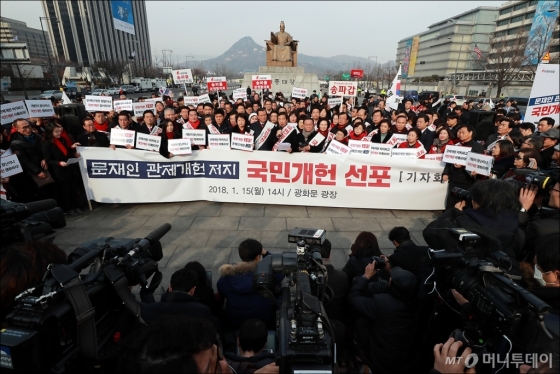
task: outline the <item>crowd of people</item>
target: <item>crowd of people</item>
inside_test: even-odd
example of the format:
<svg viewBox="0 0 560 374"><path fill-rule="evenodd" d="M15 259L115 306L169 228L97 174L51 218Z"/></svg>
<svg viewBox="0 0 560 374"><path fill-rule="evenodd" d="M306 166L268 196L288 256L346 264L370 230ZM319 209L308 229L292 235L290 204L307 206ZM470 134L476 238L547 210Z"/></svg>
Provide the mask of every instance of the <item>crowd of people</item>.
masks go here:
<svg viewBox="0 0 560 374"><path fill-rule="evenodd" d="M229 134L235 133L253 136L255 150L316 153L325 152L333 140L346 144L351 140L393 144L398 148L423 148L418 158L424 158L426 154L443 154L447 146L456 145L471 147L472 152L491 155L494 159L492 173L490 177L467 171L463 165L447 164L443 170L443 181L448 183L448 191L457 186L468 191L475 181L487 178L499 178L520 179L518 169L541 171L557 170L560 163L559 132L557 123L550 117L542 117L537 125L522 121L515 102L497 102L494 116L478 121L477 115L484 108L472 101L466 101L460 106L449 100L440 101L432 108L432 98L415 106L412 100L404 99L397 110L386 107L384 96L366 96L360 105L352 105L348 99L332 108L328 105L328 94L319 97L315 92L308 98L287 100L280 91L273 96L267 91L260 94L247 88L248 100L231 100L223 93L209 95L211 101L195 105L185 105L183 96L175 100L165 95L155 103L155 111L147 110L139 117L134 117L130 111L96 112L80 119L81 126L71 123L67 116L47 118L19 118L3 128L0 148L4 150L11 148L18 157L25 173L1 181L13 201L27 202L39 198L50 197L57 198L61 207L70 215L82 214L77 193L82 187L76 164L67 164L68 159L76 157L76 146L134 149L134 145L112 145L110 134L112 129L122 129L161 137L160 154L169 160L175 156L168 148L169 140L183 138L182 129L205 129L206 135ZM448 192L445 208L453 207L457 200ZM208 148L208 135L204 145L192 145L193 151ZM395 142L393 134L406 135ZM539 153L525 152L529 148ZM123 93L119 99L127 99ZM292 130L283 132L289 126ZM54 182L58 188L49 185Z"/></svg>
<svg viewBox="0 0 560 374"><path fill-rule="evenodd" d="M18 157L24 172L1 181L11 199L23 203L54 196L68 215L79 215L83 190L79 168L69 160L78 157L76 146L123 148L110 142L110 131L115 128L162 136L160 154L166 158L173 158L167 147L168 140L182 137L182 129L205 129L207 134L252 134L258 151L272 151L279 142L290 143L285 152L323 153L333 138L342 143L355 140L385 143L395 134L406 134L408 138L397 147L425 149L426 153L443 153L448 145L470 146L472 151L494 156L492 176L484 177L455 164L446 164L442 174L450 189L457 187L469 191L469 198L448 192L445 212L424 230L424 238L431 249L457 249L460 245L446 228L464 228L482 236L482 245L503 251L513 262L512 272L520 276L520 283L552 306L554 316L559 314L560 267L559 256L560 183L557 174L560 155L558 127L550 117L541 118L537 126L522 121L514 103L498 103L494 118L477 123L472 101L459 106L446 101L433 108L430 100L415 108L411 100L404 100L399 109L389 111L382 96L365 98L362 105L352 105L347 100L333 108L328 106L328 97L314 94L305 100L286 100L280 92L273 97L252 92L249 100L232 103L227 97L211 96L211 102L192 106L165 96L156 105L156 112L145 111L141 117L133 117L130 112L97 112L80 120L82 127L71 126L65 117L17 119L2 132L1 149L11 149ZM327 283L335 296L324 308L333 328L338 366L347 372L389 373L419 371L448 373L465 371L465 361L450 361L445 358L458 356L462 343L448 336L454 328L461 328L462 322L454 318L438 322L449 315L439 312L433 322L431 312L436 308L469 309L468 297L446 285L452 298L433 294L428 247L415 245L407 228L395 226L388 237L395 246L395 253L389 256L382 253L376 235L370 232L360 232L351 248L348 261L342 269L335 269L330 262L331 247L328 239L321 247L322 261L328 271ZM269 348L268 331L275 330L278 303L253 291L253 277L256 265L269 254L256 239L248 239L239 244L239 263L222 265L215 290L201 263L189 263L173 274L166 291L157 303L153 295L140 293L141 316L148 326L136 329L127 339L119 365L122 372L259 372L278 372L275 360L278 347ZM31 245L16 245L2 252L2 317L12 309L14 296L42 278L25 274L31 270L40 276L46 271L43 263L25 254ZM526 183L526 173L545 172L545 177L557 183ZM556 353L551 367L543 366L532 369L536 374L558 369L557 349L538 353ZM268 137L260 136L269 121L274 126ZM286 135L281 132L291 122L295 129ZM374 257L385 260L385 265L378 267ZM471 347L461 352L463 358L471 354ZM59 256L53 256L51 262L64 262ZM61 255L56 247L45 252ZM284 276L278 275L276 281L279 287ZM206 149L205 144L192 149Z"/></svg>

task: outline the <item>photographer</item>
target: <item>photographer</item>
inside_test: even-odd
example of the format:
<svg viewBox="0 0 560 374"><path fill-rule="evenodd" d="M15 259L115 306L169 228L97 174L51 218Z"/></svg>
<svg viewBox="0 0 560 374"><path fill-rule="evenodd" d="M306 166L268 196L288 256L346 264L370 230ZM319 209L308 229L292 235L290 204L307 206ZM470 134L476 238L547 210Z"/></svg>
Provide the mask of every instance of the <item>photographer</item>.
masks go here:
<svg viewBox="0 0 560 374"><path fill-rule="evenodd" d="M407 367L409 361L405 359L411 347L411 337L415 331L416 323L414 303L417 290L417 281L415 276L411 273L398 267L392 268L390 282L384 282L385 288L371 297L367 296L368 281L376 274L375 262L368 265L363 276L354 278L354 283L348 296L349 305L358 312L359 316L354 325L354 336L363 353L363 359L373 373L394 373L411 371Z"/></svg>
<svg viewBox="0 0 560 374"><path fill-rule="evenodd" d="M427 246L417 246L411 239L409 231L404 227L394 227L389 233L388 238L395 246L395 251L388 259L391 268L394 267L399 267L412 273L419 279L425 278L431 270L429 267L428 248Z"/></svg>
<svg viewBox="0 0 560 374"><path fill-rule="evenodd" d="M456 250L459 246L459 242L447 228L463 228L481 236L482 240L480 246L488 249L501 250L514 259L521 253L524 242L524 236L522 231L518 229L519 221L518 215L521 207L515 187L511 184L502 180L489 179L475 183L469 192L472 203L472 208L467 207L467 202L463 200L456 203L455 207L447 210L439 217L425 228L423 232L424 239L430 248Z"/></svg>
<svg viewBox="0 0 560 374"><path fill-rule="evenodd" d="M534 201L537 196L537 188L521 189L520 196L520 200L523 206L523 211L520 216L522 222L528 222L526 226L522 225L526 237L524 251L531 258L536 248L535 244L539 238L546 235L558 233L560 221L560 182L557 182L550 190L550 197L548 203L548 208L542 208L530 218L528 213L533 205Z"/></svg>
<svg viewBox="0 0 560 374"><path fill-rule="evenodd" d="M198 276L193 270L180 269L171 276L170 284L166 293L162 294L160 302L153 302L153 294L146 295L145 299L148 303L141 303L141 315L145 322L149 324L161 316L182 315L189 317L206 318L210 318L211 314L210 308L198 301L194 296L195 289L198 285Z"/></svg>
<svg viewBox="0 0 560 374"><path fill-rule="evenodd" d="M0 313L2 326L7 314L11 312L14 304L14 298L23 291L40 283L43 278L49 264L66 264L67 258L65 252L52 242L48 241L39 240L20 243L16 243L4 248L0 252Z"/></svg>

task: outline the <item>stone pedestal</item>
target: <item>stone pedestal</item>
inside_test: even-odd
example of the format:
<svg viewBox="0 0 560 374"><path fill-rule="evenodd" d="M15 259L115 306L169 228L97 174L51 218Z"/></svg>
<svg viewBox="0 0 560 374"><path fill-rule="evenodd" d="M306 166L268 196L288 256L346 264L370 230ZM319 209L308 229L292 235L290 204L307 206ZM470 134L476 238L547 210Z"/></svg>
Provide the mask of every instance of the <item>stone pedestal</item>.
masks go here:
<svg viewBox="0 0 560 374"><path fill-rule="evenodd" d="M260 66L258 72L245 73L242 87L252 86L252 75L263 74L272 75L272 87L269 91L273 93L282 92L287 100L291 95L293 87L302 88L307 88L309 97L313 92L313 90L320 92L319 80L316 74L305 74L303 67L290 67L268 66Z"/></svg>

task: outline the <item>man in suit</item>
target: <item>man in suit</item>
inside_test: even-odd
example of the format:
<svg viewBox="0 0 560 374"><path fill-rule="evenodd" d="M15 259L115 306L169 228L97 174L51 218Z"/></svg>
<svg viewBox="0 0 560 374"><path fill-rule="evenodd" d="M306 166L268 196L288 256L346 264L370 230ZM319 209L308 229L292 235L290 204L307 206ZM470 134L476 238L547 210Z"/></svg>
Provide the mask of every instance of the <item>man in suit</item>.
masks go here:
<svg viewBox="0 0 560 374"><path fill-rule="evenodd" d="M138 130L138 132L150 135L156 125L156 118L152 110L145 110L143 113L143 122L140 126Z"/></svg>
<svg viewBox="0 0 560 374"><path fill-rule="evenodd" d="M433 143L434 137L434 132L433 132L427 128L429 121L429 117L425 114L420 114L417 119L416 127L421 131L421 137L417 140L423 145L425 150L428 151Z"/></svg>
<svg viewBox="0 0 560 374"><path fill-rule="evenodd" d="M497 133L495 134L490 135L487 139L485 144L487 147L493 143L500 138L502 139L512 131L514 127L514 121L508 118L503 118L497 128Z"/></svg>

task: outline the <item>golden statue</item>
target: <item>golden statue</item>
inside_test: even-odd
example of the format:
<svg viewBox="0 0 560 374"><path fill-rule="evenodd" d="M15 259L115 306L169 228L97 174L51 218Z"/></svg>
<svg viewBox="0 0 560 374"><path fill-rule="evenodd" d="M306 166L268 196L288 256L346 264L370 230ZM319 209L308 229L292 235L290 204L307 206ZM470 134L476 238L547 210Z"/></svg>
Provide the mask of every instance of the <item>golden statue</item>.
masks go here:
<svg viewBox="0 0 560 374"><path fill-rule="evenodd" d="M293 59L293 52L297 54L297 41L293 40L292 36L289 33L285 32L285 25L283 21L281 21L280 26L280 31L275 33L271 31L271 36L269 41L266 41L267 45L267 61L286 62L293 62L289 65L295 66Z"/></svg>

